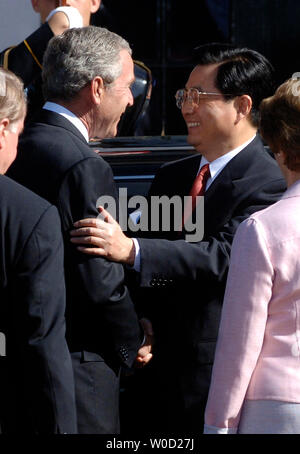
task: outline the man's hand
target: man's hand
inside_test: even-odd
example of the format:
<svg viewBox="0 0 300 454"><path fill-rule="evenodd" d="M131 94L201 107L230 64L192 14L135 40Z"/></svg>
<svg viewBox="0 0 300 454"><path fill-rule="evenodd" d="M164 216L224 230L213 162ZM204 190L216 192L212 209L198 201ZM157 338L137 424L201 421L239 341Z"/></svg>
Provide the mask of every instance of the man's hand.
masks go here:
<svg viewBox="0 0 300 454"><path fill-rule="evenodd" d="M75 230L71 230L71 242L85 246L79 246L77 249L87 254L105 257L109 260L124 263L132 266L134 264L135 254L135 248L133 240L127 237L123 232L120 226L108 212L102 207L98 207L99 212L103 215L104 220L97 218L90 218L81 220L74 223Z"/></svg>
<svg viewBox="0 0 300 454"><path fill-rule="evenodd" d="M150 321L145 318L141 318L140 322L144 330L145 338L144 344L143 345L138 351L138 353L135 361L135 365L137 368L144 367L152 358L152 348L154 340L153 333L152 325Z"/></svg>

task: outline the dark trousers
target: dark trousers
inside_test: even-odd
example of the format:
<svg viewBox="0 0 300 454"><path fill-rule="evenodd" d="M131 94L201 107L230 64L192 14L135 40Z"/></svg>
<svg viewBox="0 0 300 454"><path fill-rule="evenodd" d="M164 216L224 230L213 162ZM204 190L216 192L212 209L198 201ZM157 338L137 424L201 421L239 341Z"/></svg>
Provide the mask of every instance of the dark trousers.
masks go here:
<svg viewBox="0 0 300 454"><path fill-rule="evenodd" d="M120 374L112 370L102 359L99 355L87 352L77 352L71 354L73 366L75 382L75 389L78 425L78 434L118 434L120 431L119 416L119 394Z"/></svg>

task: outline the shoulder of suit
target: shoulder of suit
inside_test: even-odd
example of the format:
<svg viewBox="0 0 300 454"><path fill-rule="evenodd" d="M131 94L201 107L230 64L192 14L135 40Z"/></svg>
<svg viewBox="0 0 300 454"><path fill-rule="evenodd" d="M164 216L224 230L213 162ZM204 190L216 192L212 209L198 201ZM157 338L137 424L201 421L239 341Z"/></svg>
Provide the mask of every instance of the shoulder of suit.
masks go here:
<svg viewBox="0 0 300 454"><path fill-rule="evenodd" d="M42 212L48 209L52 205L44 199L27 188L18 183L5 175L0 175L0 191L1 207L6 206L10 209L16 212L21 209L28 212L34 211L36 210Z"/></svg>
<svg viewBox="0 0 300 454"><path fill-rule="evenodd" d="M161 170L174 170L178 168L183 169L186 167L188 167L199 164L200 166L201 154L196 152L195 153L195 154L176 160L165 163L162 165Z"/></svg>
<svg viewBox="0 0 300 454"><path fill-rule="evenodd" d="M54 35L50 27L47 22L45 22L29 36L23 40L22 45L24 44L28 51L33 57L32 52L39 58L42 57L42 53L44 48L50 40Z"/></svg>
<svg viewBox="0 0 300 454"><path fill-rule="evenodd" d="M107 163L94 151L90 148L89 144L85 141L84 136L80 137L78 130L78 135L70 130L56 125L35 122L28 125L25 130L20 139L18 148L23 155L23 150L26 150L26 153L34 154L38 153L47 158L56 159L62 164L73 165L85 159L92 159L99 160L103 163Z"/></svg>
<svg viewBox="0 0 300 454"><path fill-rule="evenodd" d="M40 248L44 247L44 242L46 237L52 241L61 234L61 229L60 220L57 208L36 194L7 177L0 175L0 231L1 245L12 253L17 261L23 255L23 247L35 237L34 244L37 245L36 240L39 242L36 251L38 254ZM30 242L30 248L34 245Z"/></svg>
<svg viewBox="0 0 300 454"><path fill-rule="evenodd" d="M201 154L195 150L195 154L176 160L165 163L160 169L170 169L178 167L184 169L184 167L189 167L198 164L198 162L200 166ZM251 143L245 147L242 151L247 151L250 153L261 153L261 151L263 155L267 160L271 155L265 149L263 143L259 135L257 135ZM235 156L239 156L242 160L245 153L239 154Z"/></svg>
<svg viewBox="0 0 300 454"><path fill-rule="evenodd" d="M299 197L293 197L291 198L282 198L275 203L263 209L252 214L248 219L244 221L245 228L250 228L256 230L259 237L264 237L270 249L275 248L281 252L279 253L292 253L298 249L292 246L296 244L300 236L300 229L299 222L300 210Z"/></svg>
<svg viewBox="0 0 300 454"><path fill-rule="evenodd" d="M283 177L275 159L270 152L270 150L263 146L263 142L258 135L252 142L238 153L226 166L231 175L232 178L235 179L248 176L260 178L262 185L268 182L262 179L263 176L269 179L283 179Z"/></svg>
<svg viewBox="0 0 300 454"><path fill-rule="evenodd" d="M44 23L36 30L29 36L17 45L12 45L0 52L0 65L6 69L11 69L11 57L15 62L15 59L20 59L23 63L24 57L35 60L37 64L41 69L42 65L42 59L44 51L50 39L54 36L52 31L48 24L49 23ZM17 57L13 56L14 52L11 53L15 48L17 52ZM24 67L24 74L26 74L26 64ZM21 74L22 78L25 75Z"/></svg>

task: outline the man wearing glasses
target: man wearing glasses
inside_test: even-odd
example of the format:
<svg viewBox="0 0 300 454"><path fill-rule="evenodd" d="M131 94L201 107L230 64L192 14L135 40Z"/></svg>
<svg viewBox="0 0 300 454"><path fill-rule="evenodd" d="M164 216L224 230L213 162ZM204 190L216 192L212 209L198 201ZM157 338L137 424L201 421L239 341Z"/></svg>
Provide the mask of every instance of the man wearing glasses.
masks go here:
<svg viewBox="0 0 300 454"><path fill-rule="evenodd" d="M199 154L164 165L157 174L148 196L188 196L198 185L197 194L204 195L204 235L201 241L194 243L186 241L184 226L182 232L149 232L146 238L132 239L125 236L115 221L107 213L105 221L86 220L76 224L80 229L74 232L72 242L95 244L93 249L85 249L85 253L96 254L133 266L138 274L140 304L152 321L156 340L152 364L142 370L141 389L147 389L149 400L144 392L143 402L150 417L145 426L147 431L182 433L201 433L205 408L226 281L232 240L238 225L252 213L274 203L285 189L285 184L275 161L265 150L258 134L258 108L261 100L273 92L272 74L273 70L269 62L257 52L247 49L238 49L229 45L214 44L198 47L196 65L188 78L185 88L176 92L176 103L186 122L188 133L188 142L194 146Z"/></svg>

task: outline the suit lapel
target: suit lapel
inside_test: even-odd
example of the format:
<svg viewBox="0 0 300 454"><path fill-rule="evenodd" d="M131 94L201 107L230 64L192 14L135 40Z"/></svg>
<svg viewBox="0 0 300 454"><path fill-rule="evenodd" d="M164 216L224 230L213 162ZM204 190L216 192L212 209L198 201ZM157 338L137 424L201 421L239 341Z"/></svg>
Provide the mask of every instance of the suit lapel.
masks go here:
<svg viewBox="0 0 300 454"><path fill-rule="evenodd" d="M71 122L61 115L51 111L44 109L42 109L39 113L34 119L34 122L39 123L43 123L49 125L62 128L69 131L82 141L86 145L87 143L85 139L81 133Z"/></svg>
<svg viewBox="0 0 300 454"><path fill-rule="evenodd" d="M181 166L179 166L179 174L175 177L174 182L175 186L175 190L174 192L182 197L188 195L189 195L191 189L198 172L200 164L201 159L201 155L199 154L189 158L182 162Z"/></svg>
<svg viewBox="0 0 300 454"><path fill-rule="evenodd" d="M238 182L243 176L253 159L253 155L257 149L261 149L263 145L258 135L257 137L246 147L240 152L228 163L209 187L205 194L205 199L210 202L214 200L215 198L220 199L220 190L224 189L225 190L232 187L232 183ZM198 154L180 161L181 166L178 166L179 175L174 175L174 183L176 190L172 192L182 196L188 195L198 172L202 155Z"/></svg>
<svg viewBox="0 0 300 454"><path fill-rule="evenodd" d="M257 159L257 151L263 148L263 144L257 135L256 138L246 147L237 154L223 169L205 193L205 231L210 232L216 228L220 223L223 224L227 216L229 217L232 210L233 204L241 190L241 185L244 185L244 177L250 167L253 160Z"/></svg>

